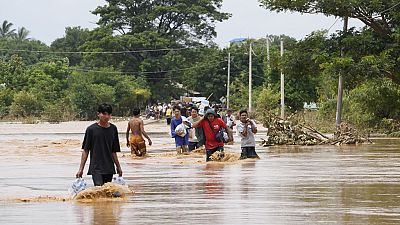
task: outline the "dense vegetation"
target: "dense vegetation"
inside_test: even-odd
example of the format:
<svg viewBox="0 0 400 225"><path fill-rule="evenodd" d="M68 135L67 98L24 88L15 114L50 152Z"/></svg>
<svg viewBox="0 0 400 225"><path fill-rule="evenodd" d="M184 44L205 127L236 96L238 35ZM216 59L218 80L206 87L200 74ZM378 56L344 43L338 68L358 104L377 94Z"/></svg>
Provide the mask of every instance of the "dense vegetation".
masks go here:
<svg viewBox="0 0 400 225"><path fill-rule="evenodd" d="M287 36L274 36L232 44L228 48L220 49L212 42L215 35L215 23L229 18L229 14L220 12L221 0L190 1L174 0L161 1L125 0L109 0L106 5L97 8L92 12L99 16L98 28L91 30L79 27L67 27L64 37L58 39L48 46L39 41L28 38L29 33L24 27L16 30L11 22L4 21L0 29L0 117L13 118L41 117L50 121L78 119L93 119L95 106L101 102L111 102L115 107L115 115L127 116L135 105L141 107L150 102L169 101L191 91L196 91L216 102L226 94L227 68L227 54L231 52L231 107L236 110L248 106L248 50L250 42L253 47L253 104L258 112L276 112L279 107L279 84L281 68L285 75L285 101L290 112L302 110L304 102L317 102L320 107L318 113L320 121L334 121L335 115L338 74L344 77L344 98L343 119L368 129L380 129L390 132L400 129L400 7L397 1L336 1L330 0L308 1L279 1L259 0L267 9L275 11L296 11L304 13L321 13L335 16L357 18L366 24L362 29L350 28L347 32L338 31L328 37L326 30L316 31L299 41ZM285 44L285 54L281 59L279 45L282 38ZM267 60L266 39L270 40L270 61ZM344 57L339 53L344 50Z"/></svg>

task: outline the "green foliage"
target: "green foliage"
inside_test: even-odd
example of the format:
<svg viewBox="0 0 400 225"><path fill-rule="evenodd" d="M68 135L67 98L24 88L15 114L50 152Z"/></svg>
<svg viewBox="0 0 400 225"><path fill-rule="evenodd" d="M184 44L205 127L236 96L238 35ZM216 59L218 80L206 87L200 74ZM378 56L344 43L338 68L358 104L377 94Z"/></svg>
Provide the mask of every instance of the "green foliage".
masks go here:
<svg viewBox="0 0 400 225"><path fill-rule="evenodd" d="M322 120L325 119L330 119L335 118L336 112L336 99L332 99L320 103L320 106L318 110L318 118Z"/></svg>
<svg viewBox="0 0 400 225"><path fill-rule="evenodd" d="M230 108L236 111L241 110L239 109L244 109L248 108L248 95L249 97L248 87L246 82L246 74L242 73L244 74L241 74L241 78L235 78L230 87ZM248 83L248 78L247 81Z"/></svg>
<svg viewBox="0 0 400 225"><path fill-rule="evenodd" d="M15 38L16 40L21 42L22 41L30 39L28 37L28 36L30 32L24 27L20 27L22 28L18 28L18 30L15 36Z"/></svg>
<svg viewBox="0 0 400 225"><path fill-rule="evenodd" d="M288 11L313 14L318 13L322 13L328 16L343 17L347 16L351 18L358 19L366 25L371 27L376 33L383 37L388 37L392 32L393 27L399 24L400 20L397 0L376 0L372 1L356 0L349 1L343 0L304 0L298 1L276 0L259 0L266 9L279 12L284 11Z"/></svg>
<svg viewBox="0 0 400 225"><path fill-rule="evenodd" d="M52 104L47 104L44 109L43 116L44 119L51 123L59 123L59 122L72 120L76 118L75 111L75 107L72 102L69 98L63 98Z"/></svg>
<svg viewBox="0 0 400 225"><path fill-rule="evenodd" d="M10 114L16 117L40 116L43 110L44 104L44 102L32 93L24 91L17 92L14 96L13 102L10 107Z"/></svg>
<svg viewBox="0 0 400 225"><path fill-rule="evenodd" d="M271 113L275 115L279 114L280 102L280 93L274 91L271 87L272 86L263 86L259 94L256 99L256 112L260 114L267 113Z"/></svg>
<svg viewBox="0 0 400 225"><path fill-rule="evenodd" d="M25 65L32 65L39 62L42 59L49 57L49 55L45 53L37 52L28 52L31 51L46 51L50 49L47 46L41 42L37 40L18 40L14 39L0 38L0 49L7 49L0 51L0 59L9 60L15 55L21 57ZM28 51L17 51L19 50L30 50Z"/></svg>
<svg viewBox="0 0 400 225"><path fill-rule="evenodd" d="M78 83L72 87L72 92L70 95L72 101L76 107L77 113L80 118L87 119L96 119L96 114L97 106L102 103L110 103L110 104L114 102L114 95L115 91L114 88L105 84Z"/></svg>
<svg viewBox="0 0 400 225"><path fill-rule="evenodd" d="M0 38L12 38L15 34L15 29L12 29L13 23L11 23L6 20L4 20L1 27L0 28Z"/></svg>
<svg viewBox="0 0 400 225"><path fill-rule="evenodd" d="M0 61L0 83L4 84L5 88L8 88L12 90L22 90L24 86L26 86L28 79L27 75L26 74L26 67L24 63L23 62L22 58L15 55L13 55L9 61Z"/></svg>
<svg viewBox="0 0 400 225"><path fill-rule="evenodd" d="M362 20L367 26L359 30L353 29L328 36L326 31L316 31L299 41L284 35L278 36L269 35L265 38L236 43L224 49L217 48L212 42L215 33L215 23L227 19L230 15L219 11L223 0L194 1L190 0L156 0L152 1L132 0L107 0L106 5L98 7L93 13L99 16L99 27L92 30L76 27L66 27L65 36L54 41L50 47L40 42L27 38L28 30L20 27L18 36L10 23L5 21L0 29L0 48L5 50L0 51L0 117L11 116L23 117L33 122L40 116L51 122L57 122L74 119L94 119L97 105L103 102L112 103L115 116L129 116L134 107L142 107L152 101L168 101L178 98L185 93L198 92L203 96L211 96L210 101L217 102L226 95L227 71L227 54L231 54L230 107L236 110L248 107L249 44L252 44L252 67L253 107L260 114L279 112L280 87L280 72L285 74L285 102L290 112L301 111L304 102L318 102L320 109L316 118L314 114L312 120L331 123L335 117L338 76L343 75L345 91L343 118L360 126L379 128L391 132L399 128L400 48L399 10L392 7L397 1L339 1L327 0L309 1L259 0L266 8L277 11L291 10L306 13L322 13L341 17L348 16ZM285 51L284 57L280 57L280 42L283 38ZM68 52L94 52L71 54L48 53L47 51ZM267 37L270 44L270 53L268 58L266 49ZM156 51L141 51L153 49Z"/></svg>
<svg viewBox="0 0 400 225"><path fill-rule="evenodd" d="M222 0L205 0L201 1L185 0L156 0L152 1L132 0L108 0L106 5L97 7L93 12L96 15L100 16L99 24L103 26L111 27L114 31L118 31L122 34L130 34L141 33L147 31L155 31L159 34L171 37L178 42L182 41L186 42L192 39L202 39L209 40L216 35L214 24L217 21L222 21L229 18L229 14L218 11L222 4Z"/></svg>
<svg viewBox="0 0 400 225"><path fill-rule="evenodd" d="M388 119L400 120L400 87L388 79L377 79L366 82L350 92L347 98L347 104L344 105L344 118L360 126L371 127L382 125L386 126L384 121Z"/></svg>
<svg viewBox="0 0 400 225"><path fill-rule="evenodd" d="M14 95L15 92L10 89L4 87L0 87L0 118L4 118L3 117L8 115L10 110L10 107L13 101Z"/></svg>
<svg viewBox="0 0 400 225"><path fill-rule="evenodd" d="M88 40L89 36L90 33L88 29L84 29L78 26L79 27L67 27L65 30L65 36L56 40L52 42L51 46L51 50L55 51L68 52L79 52L82 45ZM70 66L74 66L79 64L82 60L82 55L78 53L74 54L67 54L69 60Z"/></svg>

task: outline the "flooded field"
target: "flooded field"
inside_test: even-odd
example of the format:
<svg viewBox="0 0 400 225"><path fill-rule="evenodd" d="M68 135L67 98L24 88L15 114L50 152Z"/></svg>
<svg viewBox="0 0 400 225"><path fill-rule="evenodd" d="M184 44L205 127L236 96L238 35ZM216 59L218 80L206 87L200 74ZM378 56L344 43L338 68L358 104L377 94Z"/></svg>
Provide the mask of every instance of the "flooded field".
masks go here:
<svg viewBox="0 0 400 225"><path fill-rule="evenodd" d="M5 127L0 134L0 224L197 224L313 224L317 223L330 224L400 224L400 139L376 139L372 145L350 146L277 147L257 148L261 160L249 160L224 163L205 163L204 155L196 154L177 156L172 152L174 148L173 139L169 138L165 124L156 124L147 126L154 143L149 149L150 155L144 159L131 158L127 148L123 147L123 152L119 155L125 180L134 193L121 201L101 201L87 202L71 201L65 198L68 194L67 189L74 180L74 176L79 166L81 141L84 130L70 129L66 133L50 131L44 128L36 133L34 128L25 133L12 132L12 124L0 124L0 128ZM226 152L239 153L239 143L236 136L237 143L226 147ZM92 186L91 177L84 175L85 180ZM124 135L120 133L121 145L125 146ZM255 138L259 140L263 136L262 132ZM121 131L127 127L120 126Z"/></svg>

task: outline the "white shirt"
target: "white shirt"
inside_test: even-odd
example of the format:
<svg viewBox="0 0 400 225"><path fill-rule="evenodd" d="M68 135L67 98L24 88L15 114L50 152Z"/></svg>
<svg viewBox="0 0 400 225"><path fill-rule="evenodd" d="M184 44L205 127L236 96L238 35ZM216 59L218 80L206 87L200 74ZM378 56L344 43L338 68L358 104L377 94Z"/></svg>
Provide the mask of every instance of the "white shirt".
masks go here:
<svg viewBox="0 0 400 225"><path fill-rule="evenodd" d="M250 124L246 126L246 124L239 121L239 122L237 125L237 129L239 136L240 134L241 140L241 147L255 147L255 139L254 134L252 131L251 126ZM243 136L242 133L245 130L243 129L247 129L247 136Z"/></svg>

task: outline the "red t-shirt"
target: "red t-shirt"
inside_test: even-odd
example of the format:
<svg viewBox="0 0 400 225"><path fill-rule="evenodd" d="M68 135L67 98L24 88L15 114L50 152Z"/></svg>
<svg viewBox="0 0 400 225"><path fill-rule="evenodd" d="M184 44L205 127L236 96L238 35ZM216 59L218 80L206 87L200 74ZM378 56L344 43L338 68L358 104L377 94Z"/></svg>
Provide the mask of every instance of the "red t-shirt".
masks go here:
<svg viewBox="0 0 400 225"><path fill-rule="evenodd" d="M213 149L219 147L223 147L224 145L224 143L223 142L219 142L215 139L215 135L219 130L221 127L226 129L226 125L224 121L223 120L219 118L215 118L211 123L211 125L213 128L213 130L211 130L211 128L207 119L203 119L200 124L200 127L203 128L204 133L206 138L206 142L205 145L206 149Z"/></svg>

